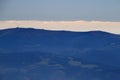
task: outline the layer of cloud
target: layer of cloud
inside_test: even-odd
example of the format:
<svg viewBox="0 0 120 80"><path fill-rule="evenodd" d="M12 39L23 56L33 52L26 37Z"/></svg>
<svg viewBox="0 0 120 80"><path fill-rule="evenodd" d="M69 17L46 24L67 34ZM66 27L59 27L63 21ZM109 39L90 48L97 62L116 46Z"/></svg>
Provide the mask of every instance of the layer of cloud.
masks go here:
<svg viewBox="0 0 120 80"><path fill-rule="evenodd" d="M93 69L94 68L98 68L99 66L92 64L83 64L82 62L73 60L73 58L70 58L69 64L73 66L78 66L82 68Z"/></svg>
<svg viewBox="0 0 120 80"><path fill-rule="evenodd" d="M50 63L50 59L48 58L42 58L42 60L41 61L36 63L37 64L29 65L29 68L35 68L42 65L42 66L53 67L55 69L64 69L64 66L63 65L58 63L54 64L52 64Z"/></svg>
<svg viewBox="0 0 120 80"><path fill-rule="evenodd" d="M0 21L0 29L13 28L19 26L19 27L30 28L46 29L51 30L62 30L77 31L85 31L98 30L105 31L117 34L120 34L120 22L110 22L94 21L81 21L83 20L79 21L34 21L36 20L32 21L33 20L26 21L28 20L24 21L26 20L20 21L11 20L9 21Z"/></svg>

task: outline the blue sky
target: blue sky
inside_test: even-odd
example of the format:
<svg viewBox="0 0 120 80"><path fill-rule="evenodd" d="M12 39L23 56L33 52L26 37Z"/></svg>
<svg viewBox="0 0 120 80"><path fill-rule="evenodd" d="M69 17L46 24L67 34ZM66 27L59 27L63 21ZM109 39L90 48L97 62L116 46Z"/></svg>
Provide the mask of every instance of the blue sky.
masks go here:
<svg viewBox="0 0 120 80"><path fill-rule="evenodd" d="M119 22L120 20L120 0L6 0L2 0L0 4L1 5L0 12L0 20L33 20L50 21L68 21L77 20L98 21L114 21Z"/></svg>

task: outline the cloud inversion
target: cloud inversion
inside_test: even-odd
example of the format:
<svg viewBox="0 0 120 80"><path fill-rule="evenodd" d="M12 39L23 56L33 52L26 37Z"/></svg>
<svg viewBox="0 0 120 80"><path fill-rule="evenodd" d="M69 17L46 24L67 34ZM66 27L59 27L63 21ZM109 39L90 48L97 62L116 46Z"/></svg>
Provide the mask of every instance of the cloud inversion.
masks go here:
<svg viewBox="0 0 120 80"><path fill-rule="evenodd" d="M111 22L95 21L81 21L83 20L79 21L38 21L32 20L34 21L30 20L26 21L24 20L22 21L10 20L8 21L0 21L0 29L12 28L16 27L20 26L18 27L29 28L35 28L40 29L55 30L62 30L77 31L85 31L98 30L105 31L117 34L120 34L120 22Z"/></svg>

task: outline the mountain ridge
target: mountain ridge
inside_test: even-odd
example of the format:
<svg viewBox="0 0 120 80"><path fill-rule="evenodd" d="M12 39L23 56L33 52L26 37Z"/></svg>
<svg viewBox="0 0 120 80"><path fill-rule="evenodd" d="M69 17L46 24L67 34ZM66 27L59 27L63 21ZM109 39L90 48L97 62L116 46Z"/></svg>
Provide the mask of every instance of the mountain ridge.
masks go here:
<svg viewBox="0 0 120 80"><path fill-rule="evenodd" d="M100 33L104 33L113 34L115 33L112 33L100 30L96 30L86 31L76 31L64 30L54 30L42 29L32 28L28 28L16 27L17 28L12 28L0 29L0 31L13 30L34 30L32 31L37 30L41 31L39 30L44 31L57 32L68 32L81 33L88 33L93 32L94 33L95 32ZM118 35L120 34L116 34L114 35Z"/></svg>
<svg viewBox="0 0 120 80"><path fill-rule="evenodd" d="M52 31L41 29L25 28L12 28L10 29L0 30L0 41L1 45L0 47L5 47L6 50L8 44L9 45L13 45L12 47L14 46L19 47L27 44L33 45L31 44L38 46L39 48L40 44L42 46L49 45L53 46L51 45L61 46L59 45L64 46L70 45L72 48L72 46L76 47L78 46L83 47L91 45L89 46L93 47L91 46L96 46L96 47L102 45L97 43L98 41L99 42L101 43L101 41L105 42L106 43L101 46L103 46L109 43L109 44L114 45L118 43L119 43L120 35L117 35L101 31L96 31L80 32L63 31ZM96 43L95 45L94 43L95 43ZM96 44L99 44L97 45ZM83 46L80 46L81 45ZM46 47L47 49L47 46Z"/></svg>
<svg viewBox="0 0 120 80"><path fill-rule="evenodd" d="M102 80L119 80L120 78L119 73L120 75L120 35L117 35L100 31L79 32L61 31L52 31L40 29L26 28L14 28L10 29L0 30L0 79L5 80L27 80L23 78L25 77L24 76L31 80L54 80L54 76L61 79L60 80L80 80L78 79L85 80L97 80L95 79ZM55 79L55 80L59 80L59 79ZM7 79L5 78L8 77Z"/></svg>

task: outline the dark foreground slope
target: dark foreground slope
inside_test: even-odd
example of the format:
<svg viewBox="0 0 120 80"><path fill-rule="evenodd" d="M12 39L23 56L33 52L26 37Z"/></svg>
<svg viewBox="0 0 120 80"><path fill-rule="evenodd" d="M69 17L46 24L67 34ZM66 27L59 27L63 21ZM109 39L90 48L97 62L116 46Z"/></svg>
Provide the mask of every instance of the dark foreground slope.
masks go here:
<svg viewBox="0 0 120 80"><path fill-rule="evenodd" d="M28 29L22 28L14 28L12 29L0 30L0 80L120 80L120 35L116 35L100 31L80 32L59 31L38 30L36 29L26 28Z"/></svg>

